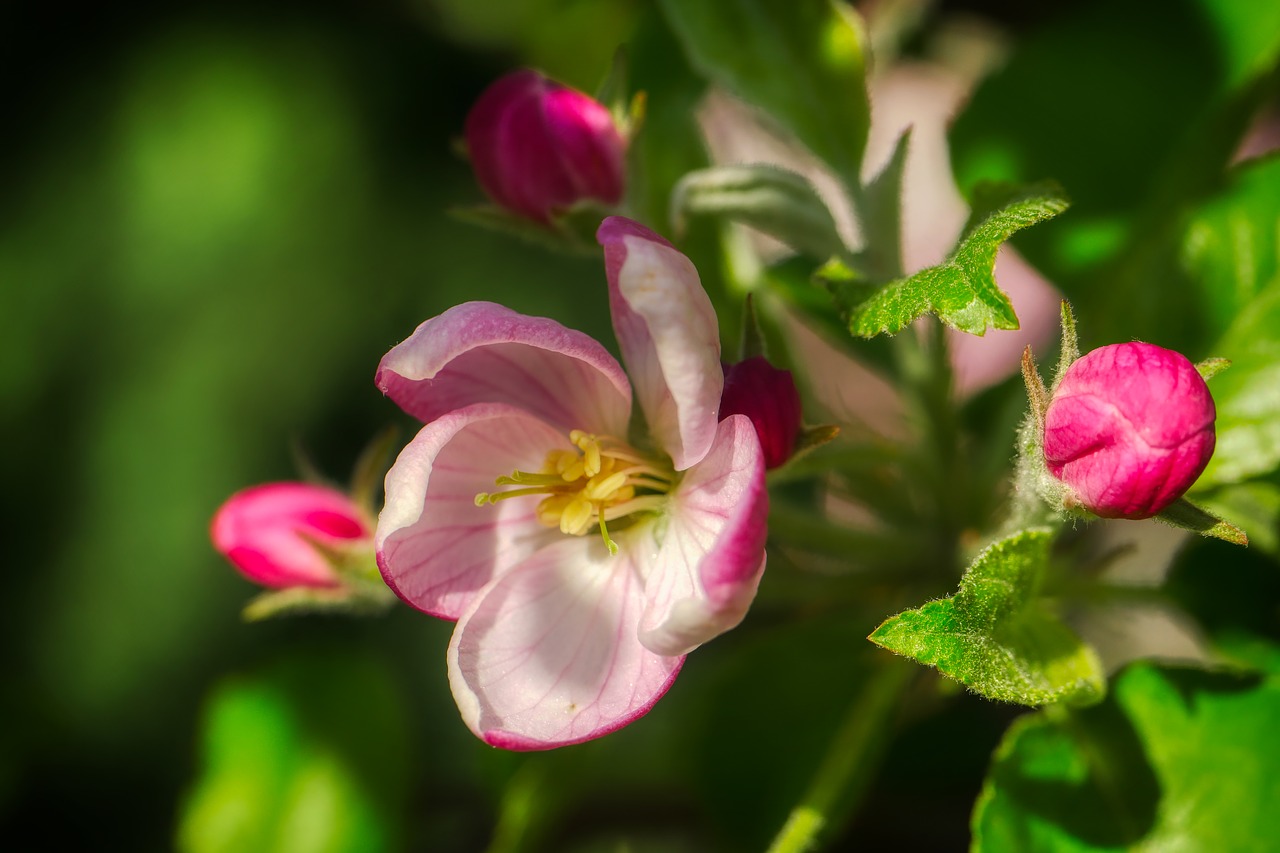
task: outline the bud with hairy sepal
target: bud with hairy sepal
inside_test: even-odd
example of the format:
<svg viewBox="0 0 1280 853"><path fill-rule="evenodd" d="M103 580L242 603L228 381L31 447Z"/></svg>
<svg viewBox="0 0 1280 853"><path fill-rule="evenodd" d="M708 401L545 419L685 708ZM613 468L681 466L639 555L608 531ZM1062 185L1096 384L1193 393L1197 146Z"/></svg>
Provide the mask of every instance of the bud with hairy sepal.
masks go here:
<svg viewBox="0 0 1280 853"><path fill-rule="evenodd" d="M1103 346L1072 362L1056 385L1044 414L1043 452L1046 470L1067 488L1064 505L1075 504L1101 517L1137 519L1153 517L1180 498L1203 471L1214 451L1216 410L1209 389L1195 366L1182 354L1150 344L1135 342Z"/></svg>

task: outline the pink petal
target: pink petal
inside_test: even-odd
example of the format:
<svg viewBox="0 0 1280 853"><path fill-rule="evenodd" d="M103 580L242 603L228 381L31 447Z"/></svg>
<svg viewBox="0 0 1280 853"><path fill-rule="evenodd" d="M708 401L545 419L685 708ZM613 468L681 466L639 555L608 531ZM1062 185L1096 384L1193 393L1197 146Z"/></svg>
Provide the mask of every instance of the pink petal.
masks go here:
<svg viewBox="0 0 1280 853"><path fill-rule="evenodd" d="M457 623L448 654L450 684L463 718L472 731L489 744L515 750L546 749L585 741L612 732L645 714L672 684L684 658L657 655L641 646L635 634L643 603L643 586L625 552L611 557L597 535L560 541L540 551L483 589Z"/></svg>
<svg viewBox="0 0 1280 853"><path fill-rule="evenodd" d="M476 591L519 561L562 534L538 524L534 511L541 497L536 495L506 499L494 505L475 506L477 493L499 491L494 478L517 470L538 471L550 449L570 447L566 435L521 410L499 404L479 404L446 414L426 425L400 454L386 478L386 501L378 521L375 542L379 567L388 586L410 605L436 616L455 620L469 605Z"/></svg>
<svg viewBox="0 0 1280 853"><path fill-rule="evenodd" d="M637 529L634 535L648 537L648 547L635 539L627 544L635 550L645 573L645 609L640 624L640 640L647 648L662 655L683 654L740 623L754 597L764 567L768 496L764 481L765 460L749 418L740 414L724 419L709 454L689 472L672 497L666 529L659 544L653 537L658 525Z"/></svg>
<svg viewBox="0 0 1280 853"><path fill-rule="evenodd" d="M374 377L378 387L408 413L427 423L452 410L475 403L506 403L523 409L564 430L579 429L595 433L625 435L630 413L631 386L617 361L595 339L546 318L528 317L493 303L471 302L457 306L421 324L410 337L385 354Z"/></svg>
<svg viewBox="0 0 1280 853"><path fill-rule="evenodd" d="M225 502L214 517L211 527L211 537L215 546L250 580L271 587L306 586L330 586L338 583L337 575L313 542L341 549L372 534L366 513L344 494L332 488L299 482L280 482L256 486L238 492Z"/></svg>
<svg viewBox="0 0 1280 853"><path fill-rule="evenodd" d="M669 455L678 471L690 467L705 455L716 433L718 408L723 385L717 319L710 301L691 262L659 235L628 219L614 216L605 219L596 235L604 249L614 329L651 433Z"/></svg>

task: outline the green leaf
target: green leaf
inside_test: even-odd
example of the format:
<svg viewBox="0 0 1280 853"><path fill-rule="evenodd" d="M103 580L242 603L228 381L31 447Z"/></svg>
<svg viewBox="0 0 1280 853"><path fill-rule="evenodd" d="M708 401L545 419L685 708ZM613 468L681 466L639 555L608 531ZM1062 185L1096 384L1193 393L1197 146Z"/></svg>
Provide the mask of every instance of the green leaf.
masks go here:
<svg viewBox="0 0 1280 853"><path fill-rule="evenodd" d="M1228 186L1195 211L1183 234L1179 262L1194 291L1201 295L1198 313L1209 337L1216 338L1222 335L1255 298L1275 283L1280 272L1280 234L1276 226L1280 221L1280 157L1272 156L1264 160L1246 163L1232 170Z"/></svg>
<svg viewBox="0 0 1280 853"><path fill-rule="evenodd" d="M995 543L979 555L967 571L956 594L888 619L868 637L882 647L936 667L939 671L991 699L1028 705L1037 705L1061 701L1086 702L1100 698L1106 686L1096 655L1036 598L1040 579L1048 560L1052 534L1048 529L1029 529Z"/></svg>
<svg viewBox="0 0 1280 853"><path fill-rule="evenodd" d="M1228 485L1203 496L1197 495L1197 501L1216 514L1234 519L1249 532L1249 546L1280 557L1280 484L1266 480L1255 480L1239 484Z"/></svg>
<svg viewBox="0 0 1280 853"><path fill-rule="evenodd" d="M1117 680L1108 703L1064 716L1043 712L1022 718L1012 727L997 752L973 816L973 851L1212 850L1261 850L1275 837L1274 803L1280 802L1280 778L1274 768L1280 749L1280 679L1139 666L1126 670Z"/></svg>
<svg viewBox="0 0 1280 853"><path fill-rule="evenodd" d="M394 810L403 798L405 722L388 676L362 662L330 658L320 665L293 666L256 679L230 678L214 690L207 703L201 741L201 772L182 809L177 832L178 849L195 853L206 851L374 851L394 848Z"/></svg>
<svg viewBox="0 0 1280 853"><path fill-rule="evenodd" d="M1203 536L1220 539L1233 544L1247 546L1249 541L1245 531L1233 524L1218 517L1183 498L1179 498L1159 513L1156 519L1168 525L1191 531Z"/></svg>
<svg viewBox="0 0 1280 853"><path fill-rule="evenodd" d="M1018 329L1018 321L1007 295L995 284L993 269L998 247L1017 231L1056 215L1067 208L1068 200L1056 184L1046 182L1025 186L983 184L975 193L970 221L948 261L873 290L863 282L855 281L835 286L836 301L847 314L850 333L864 337L895 333L925 313L933 313L950 326L977 336L984 334L988 326L1000 329Z"/></svg>
<svg viewBox="0 0 1280 853"><path fill-rule="evenodd" d="M708 79L717 82L766 112L835 171L850 189L858 186L869 124L869 104L865 85L864 36L853 12L844 4L822 0L795 0L783 3L770 0L661 0L663 12L693 65Z"/></svg>
<svg viewBox="0 0 1280 853"><path fill-rule="evenodd" d="M1231 359L1232 368L1214 379L1213 394L1217 408L1217 443L1214 455L1196 488L1240 482L1274 470L1280 462L1280 280L1276 280L1249 304L1215 347L1215 353Z"/></svg>
<svg viewBox="0 0 1280 853"><path fill-rule="evenodd" d="M962 190L982 180L1024 181L1050 175L1072 191L1073 215L1052 229L1038 229L1019 241L1019 251L1075 303L1096 341L1144 339L1183 351L1199 351L1222 331L1201 333L1204 326L1218 317L1202 308L1198 295L1176 266L1189 207L1217 190L1245 129L1272 94L1280 36L1275 9L1244 0L1174 0L1161 4L1160 38L1151 38L1150 5L1140 0L1111 0L1062 5L1041 29L1022 39L1006 65L982 84L952 128L952 164Z"/></svg>
<svg viewBox="0 0 1280 853"><path fill-rule="evenodd" d="M773 165L718 166L689 173L682 178L672 193L670 218L679 234L687 216L721 216L746 224L780 240L799 252L824 260L845 250L832 215L809 181L800 175Z"/></svg>

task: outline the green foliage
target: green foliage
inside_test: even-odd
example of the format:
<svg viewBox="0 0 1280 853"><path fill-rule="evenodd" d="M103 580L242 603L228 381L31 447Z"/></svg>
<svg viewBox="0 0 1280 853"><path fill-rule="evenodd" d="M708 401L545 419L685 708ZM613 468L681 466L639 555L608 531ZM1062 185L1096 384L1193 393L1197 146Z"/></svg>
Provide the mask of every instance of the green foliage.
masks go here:
<svg viewBox="0 0 1280 853"><path fill-rule="evenodd" d="M824 260L845 250L832 215L809 181L796 173L767 164L740 166L720 166L688 173L677 184L671 199L671 220L678 232L683 230L685 216L722 216L751 226L784 242L799 252Z"/></svg>
<svg viewBox="0 0 1280 853"><path fill-rule="evenodd" d="M1032 529L1019 532L986 548L969 567L955 596L929 603L886 620L869 638L885 648L932 666L988 698L1027 705L1038 705L1066 700L1082 703L1098 699L1106 688L1097 656L1036 598L1041 576L1047 564L1052 535L1047 529Z"/></svg>
<svg viewBox="0 0 1280 853"><path fill-rule="evenodd" d="M1217 345L1218 352L1231 357L1232 368L1213 380L1212 389L1218 412L1218 438L1214 456L1201 479L1204 485L1239 482L1274 469L1280 461L1280 279L1276 279L1249 304Z"/></svg>
<svg viewBox="0 0 1280 853"><path fill-rule="evenodd" d="M1280 679L1137 665L1120 675L1106 704L1061 716L1044 712L1022 718L1010 731L996 754L973 818L973 850L979 853L1014 850L1070 851L1203 849L1210 850L1260 850L1275 836L1274 802L1280 801L1280 778L1274 770L1280 743L1275 721L1280 714Z"/></svg>
<svg viewBox="0 0 1280 853"><path fill-rule="evenodd" d="M405 735L405 723L395 710L395 698L383 676L371 669L340 660L317 666L278 670L267 678L227 680L213 691L206 708L201 750L202 771L184 806L178 828L178 849L195 853L231 850L306 853L325 851L372 851L393 849L396 830L393 820L406 768L398 744Z"/></svg>
<svg viewBox="0 0 1280 853"><path fill-rule="evenodd" d="M1195 304L1196 288L1173 285L1180 275L1174 264L1188 207L1215 190L1247 124L1270 95L1280 37L1276 11L1241 0L1174 0L1161 6L1159 37L1154 39L1149 5L1137 0L1064 6L1050 24L1021 40L1007 64L981 86L952 128L952 162L962 190L984 180L1027 181L1050 175L1071 190L1074 213L1057 228L1037 230L1019 242L1019 249L1072 299L1100 341L1142 339L1185 350L1211 341L1196 336L1205 310Z"/></svg>
<svg viewBox="0 0 1280 853"><path fill-rule="evenodd" d="M1018 321L1008 297L996 284L992 273L998 248L1015 232L1061 213L1069 205L1060 188L1049 182L1020 187L1008 185L982 185L975 190L971 217L958 244L946 262L877 288L857 280L836 286L835 299L848 318L849 332L867 338L884 333L895 333L925 313L934 313L946 324L970 334L983 335L989 326L999 329L1018 329Z"/></svg>
<svg viewBox="0 0 1280 853"><path fill-rule="evenodd" d="M869 106L865 86L865 40L859 23L847 6L826 0L799 0L783 3L758 0L662 0L663 11L693 64L707 78L719 83L767 113L833 169L850 188L859 186L861 163L869 126Z"/></svg>

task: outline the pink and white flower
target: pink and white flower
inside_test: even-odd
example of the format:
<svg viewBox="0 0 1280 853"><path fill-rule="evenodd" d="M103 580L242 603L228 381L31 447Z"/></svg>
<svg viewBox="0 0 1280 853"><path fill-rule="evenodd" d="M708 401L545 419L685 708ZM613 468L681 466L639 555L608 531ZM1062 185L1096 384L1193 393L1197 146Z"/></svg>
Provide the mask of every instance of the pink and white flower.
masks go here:
<svg viewBox="0 0 1280 853"><path fill-rule="evenodd" d="M596 234L604 249L613 323L630 377L600 343L548 319L524 316L492 303L469 302L429 320L383 358L376 377L378 386L407 412L427 422L386 475L386 499L375 537L379 565L389 586L406 602L431 615L458 621L447 653L450 684L465 723L491 745L520 750L546 749L600 737L644 715L669 688L689 651L742 621L764 569L767 502L764 458L754 428L743 414L717 419L723 381L716 317L691 262L657 234L625 218L609 217ZM629 436L633 383L648 435Z"/></svg>

